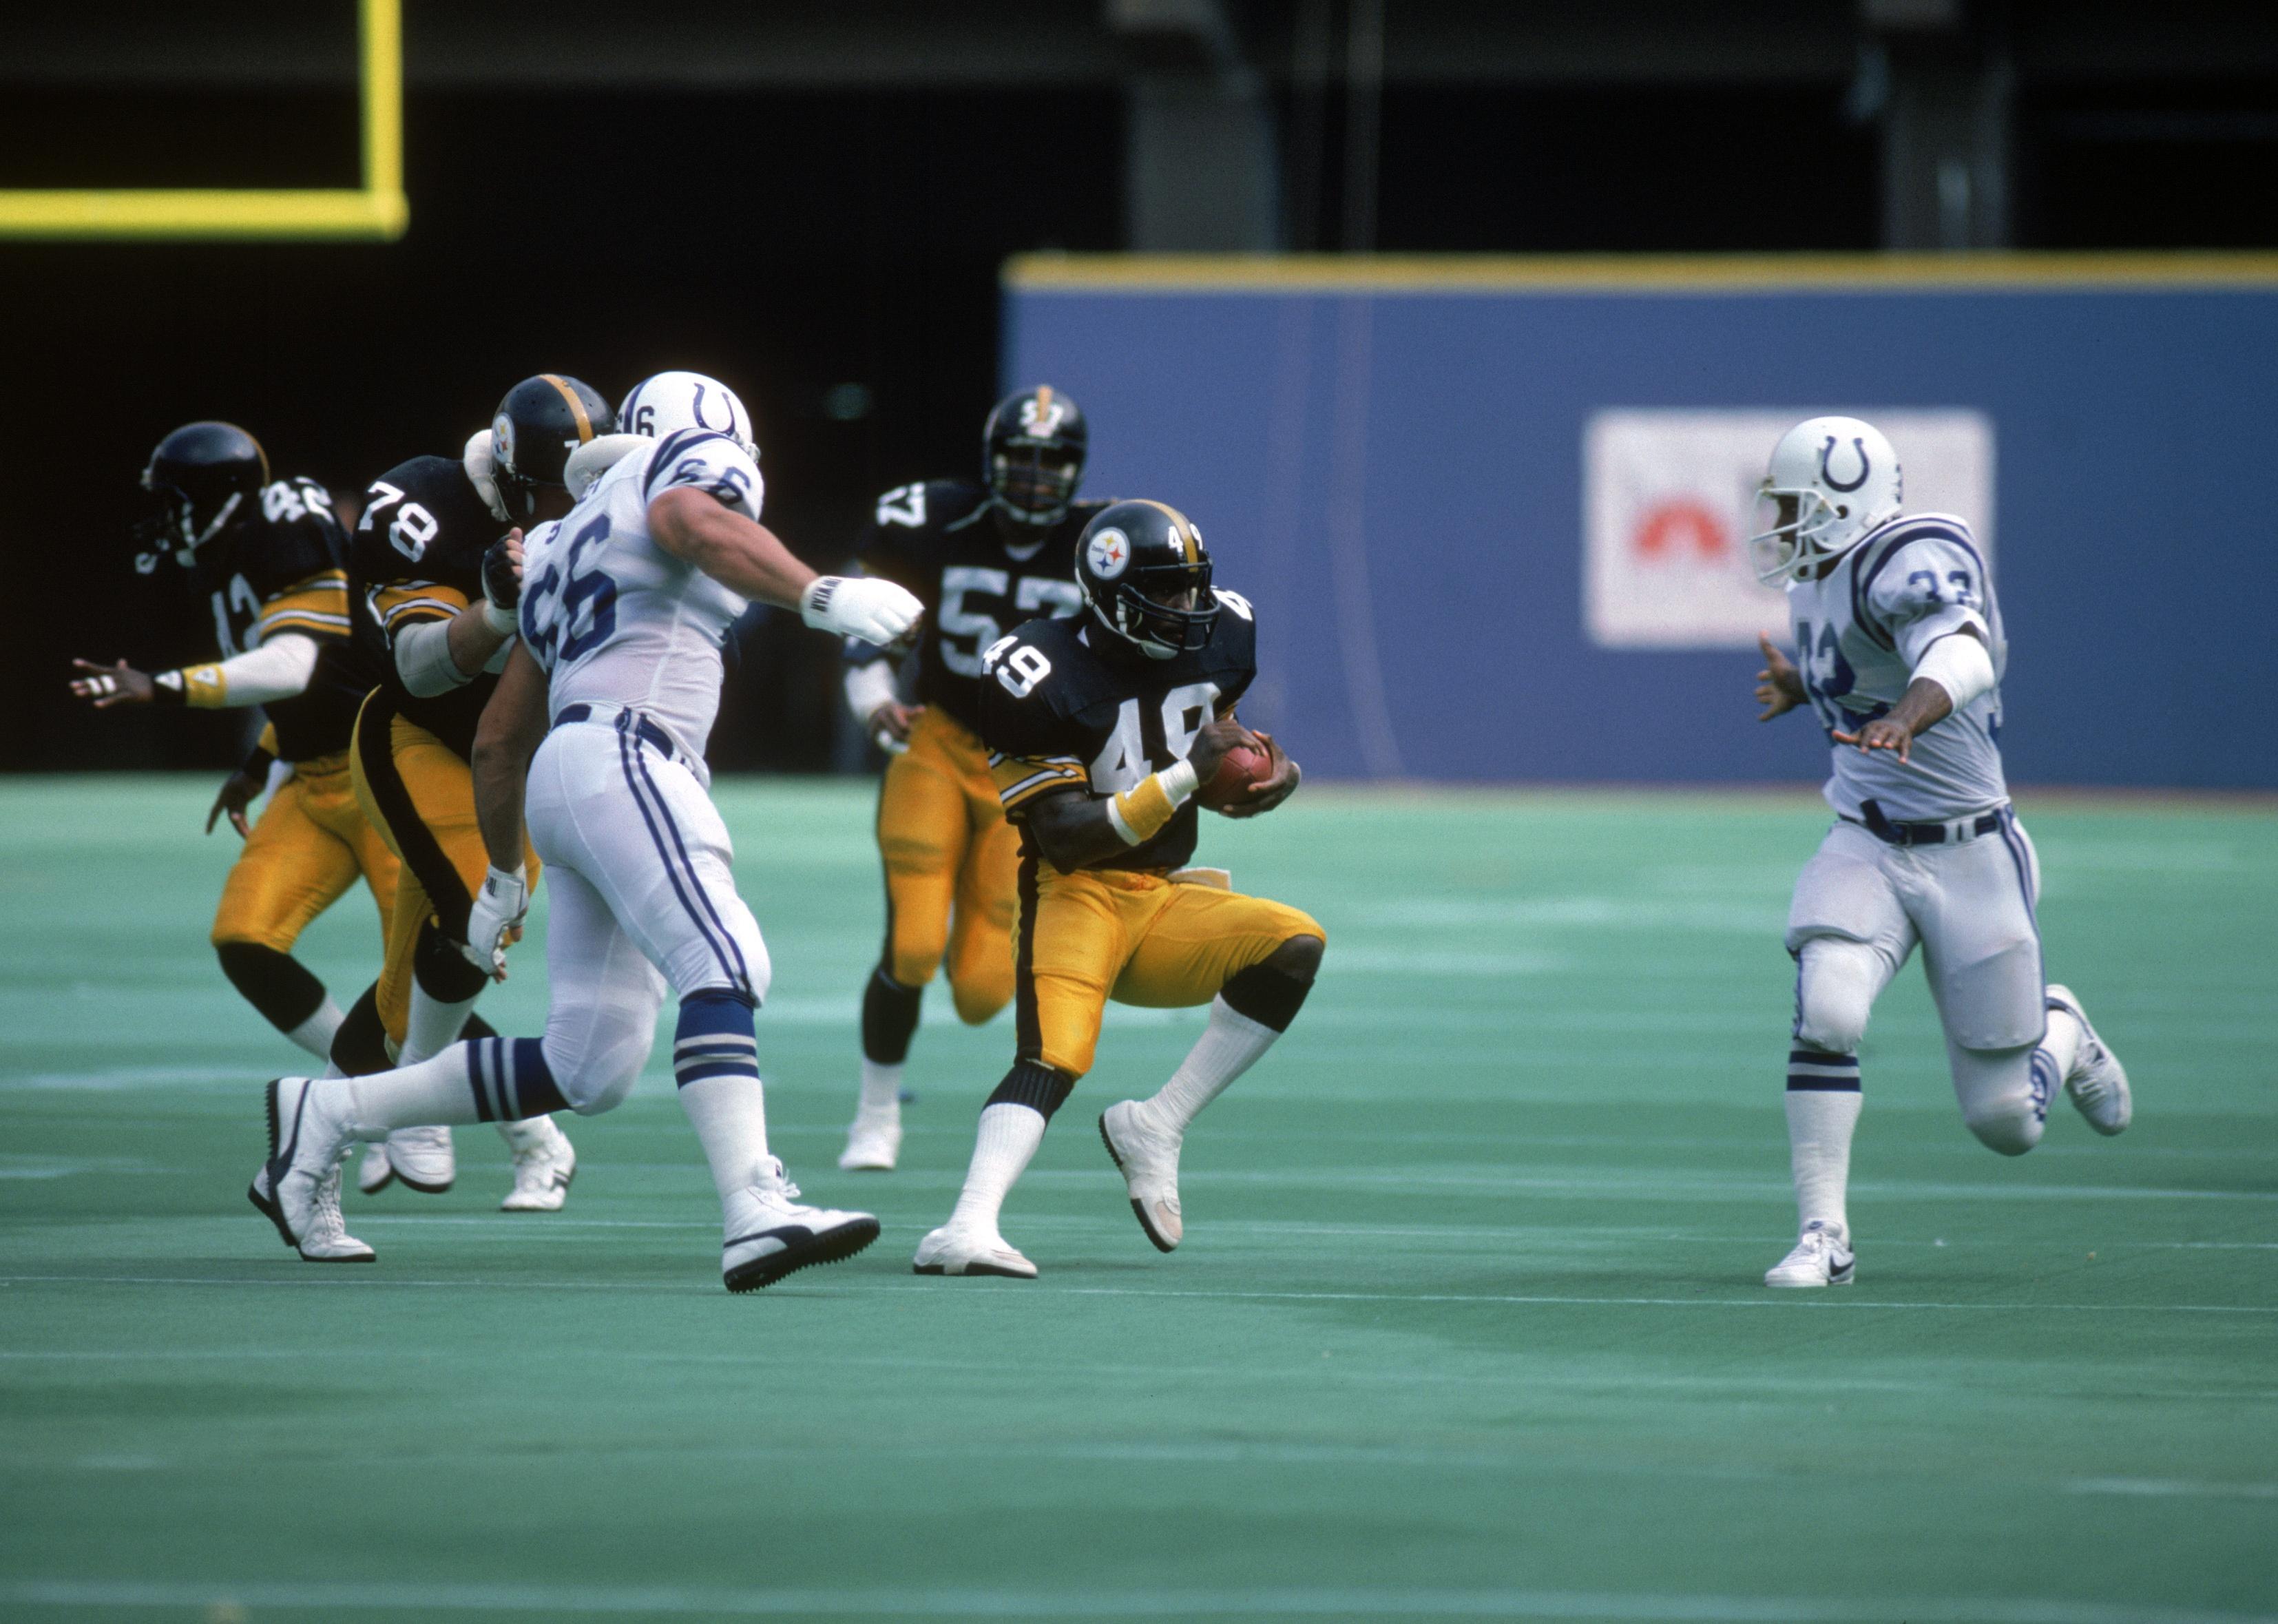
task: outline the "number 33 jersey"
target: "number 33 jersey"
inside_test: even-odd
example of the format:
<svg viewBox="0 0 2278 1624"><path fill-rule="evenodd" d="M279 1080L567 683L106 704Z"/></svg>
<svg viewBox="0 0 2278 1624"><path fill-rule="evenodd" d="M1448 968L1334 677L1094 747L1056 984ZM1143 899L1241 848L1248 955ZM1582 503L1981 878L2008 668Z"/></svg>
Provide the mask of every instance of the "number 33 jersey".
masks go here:
<svg viewBox="0 0 2278 1624"><path fill-rule="evenodd" d="M755 522L762 507L763 482L753 458L727 435L692 428L677 432L643 453L628 456L608 471L566 517L532 532L526 548L519 629L525 646L550 677L549 716L577 702L633 709L666 728L698 771L720 702L725 632L747 605L745 598L657 545L649 530L648 504L669 489L692 487Z"/></svg>
<svg viewBox="0 0 2278 1624"><path fill-rule="evenodd" d="M1074 548L1084 528L1108 502L1073 502L1062 521L1047 530L1023 532L1033 540L1017 555L1005 545L985 489L973 481L944 479L902 486L882 496L857 556L864 572L903 586L919 598L926 612L920 636L915 702L938 708L968 730L978 732L982 655L1001 636L1035 617L1074 615L1082 603L1074 576ZM865 664L885 656L875 646L850 640L845 654L850 663Z"/></svg>
<svg viewBox="0 0 2278 1624"><path fill-rule="evenodd" d="M1101 629L1088 614L1073 619L1031 621L987 650L979 693L982 737L1006 816L1019 825L1031 803L1043 795L1075 788L1099 799L1131 790L1150 774L1184 760L1203 726L1232 710L1256 677L1255 628L1251 607L1239 594L1218 588L1219 612L1204 647L1163 662L1148 658ZM1190 799L1163 830L1141 846L1090 866L1112 869L1172 869L1189 863L1197 841L1198 805ZM1024 828L1024 851L1034 852Z"/></svg>
<svg viewBox="0 0 2278 1624"><path fill-rule="evenodd" d="M1823 728L1849 733L1891 711L1909 686L1914 668L1934 640L1970 627L1985 640L1997 675L1997 686L1913 740L1907 763L1894 752L1835 745L1825 798L1840 815L1863 821L1862 804L1872 799L1892 821L1941 821L1995 808L2008 800L1997 740L2000 724L1999 675L2006 670L2006 643L1991 581L1965 523L1949 516L1928 514L1894 518L1869 533L1819 579L1793 582L1786 589L1800 675Z"/></svg>

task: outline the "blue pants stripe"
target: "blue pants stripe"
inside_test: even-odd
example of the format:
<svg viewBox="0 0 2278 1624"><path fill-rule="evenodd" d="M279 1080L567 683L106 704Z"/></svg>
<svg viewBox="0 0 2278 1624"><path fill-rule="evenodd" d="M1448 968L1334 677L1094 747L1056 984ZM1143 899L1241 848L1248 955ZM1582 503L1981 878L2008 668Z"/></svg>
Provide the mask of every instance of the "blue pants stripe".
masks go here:
<svg viewBox="0 0 2278 1624"><path fill-rule="evenodd" d="M662 862L675 894L724 972L738 988L748 992L748 980L738 975L740 954L733 964L705 918L691 900L678 868L658 828L658 814L663 812L661 806L653 813L643 793L642 781L646 774L637 771L633 752L638 748L629 730L619 727L621 761L628 785L640 810L650 838ZM696 880L692 869L690 880Z"/></svg>
<svg viewBox="0 0 2278 1624"><path fill-rule="evenodd" d="M717 913L703 887L660 789L650 776L638 744L631 742L630 732L626 734L634 766L657 801L659 816L690 877L698 903L726 945L734 960L733 985L749 997L753 991L748 969L732 932Z"/></svg>

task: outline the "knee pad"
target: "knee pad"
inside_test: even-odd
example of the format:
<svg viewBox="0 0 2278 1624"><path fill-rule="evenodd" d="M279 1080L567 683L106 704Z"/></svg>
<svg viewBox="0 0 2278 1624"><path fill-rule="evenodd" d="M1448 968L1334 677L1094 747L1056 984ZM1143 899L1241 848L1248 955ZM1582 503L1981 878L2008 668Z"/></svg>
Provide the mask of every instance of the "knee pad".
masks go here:
<svg viewBox="0 0 2278 1624"><path fill-rule="evenodd" d="M322 1007L328 994L322 982L287 954L253 941L231 940L214 944L222 970L233 985L261 1015L281 1031L291 1032Z"/></svg>
<svg viewBox="0 0 2278 1624"><path fill-rule="evenodd" d="M413 954L413 973L418 987L440 1004L460 1004L479 996L489 978L466 958L456 945L431 921L422 924Z"/></svg>
<svg viewBox="0 0 2278 1624"><path fill-rule="evenodd" d="M1879 954L1869 945L1841 938L1818 938L1807 941L1798 952L1797 1010L1793 1031L1798 1041L1827 1053L1854 1054L1863 1038L1872 1005L1882 979Z"/></svg>
<svg viewBox="0 0 2278 1624"><path fill-rule="evenodd" d="M2059 1084L2047 1057L2037 1051L1956 1049L1951 1054L1955 1083L1966 1125L1987 1148L2007 1156L2022 1155L2034 1148L2042 1138L2051 1092Z"/></svg>

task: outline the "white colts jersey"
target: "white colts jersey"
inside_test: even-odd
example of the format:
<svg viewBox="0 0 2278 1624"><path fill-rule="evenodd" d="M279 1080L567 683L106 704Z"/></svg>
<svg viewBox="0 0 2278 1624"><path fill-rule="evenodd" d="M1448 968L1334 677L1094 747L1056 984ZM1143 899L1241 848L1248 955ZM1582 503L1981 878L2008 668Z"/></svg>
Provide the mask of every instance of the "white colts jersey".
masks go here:
<svg viewBox="0 0 2278 1624"><path fill-rule="evenodd" d="M1824 797L1844 816L1871 823L1864 806L1870 801L1893 823L1940 821L1983 812L2007 803L2007 788L1997 742L2000 721L1999 677L2006 669L2006 643L1991 584L1964 521L1941 514L1896 517L1871 532L1819 579L1793 582L1786 588L1800 673L1822 726L1849 733L1892 711L1909 685L1915 666L1935 640L1971 626L1985 640L1996 674L1997 686L1914 739L1907 764L1894 752L1837 746Z"/></svg>
<svg viewBox="0 0 2278 1624"><path fill-rule="evenodd" d="M609 468L564 519L533 531L526 551L520 627L524 642L550 677L549 716L577 704L636 711L669 732L690 763L699 763L720 704L724 635L746 606L745 599L658 546L648 532L647 504L669 487L691 486L756 521L764 487L753 460L730 437L706 430L683 430Z"/></svg>

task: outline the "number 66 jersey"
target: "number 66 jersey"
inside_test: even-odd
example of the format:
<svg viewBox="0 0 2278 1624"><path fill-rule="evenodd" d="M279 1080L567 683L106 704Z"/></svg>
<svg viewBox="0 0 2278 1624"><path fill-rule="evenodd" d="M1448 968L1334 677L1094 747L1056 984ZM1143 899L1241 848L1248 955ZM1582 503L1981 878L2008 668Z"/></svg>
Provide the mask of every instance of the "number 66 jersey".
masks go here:
<svg viewBox="0 0 2278 1624"><path fill-rule="evenodd" d="M698 775L720 701L724 634L747 605L746 599L658 546L648 531L647 505L669 488L691 486L756 522L763 499L763 480L752 457L729 435L686 428L615 463L563 519L532 532L525 548L520 632L526 647L549 676L549 716L577 704L634 710L668 731Z"/></svg>
<svg viewBox="0 0 2278 1624"><path fill-rule="evenodd" d="M1891 711L1909 686L1914 669L1932 641L1969 627L1984 640L1996 672L1997 686L1915 739L1906 763L1894 752L1836 745L1824 798L1842 816L1869 823L1863 804L1872 800L1892 822L1937 822L1992 809L2008 800L1997 741L2000 724L1999 677L2006 668L2006 641L1990 576L1964 521L1947 515L1923 514L1897 517L1867 535L1819 579L1792 582L1786 588L1800 676L1823 728L1849 733Z"/></svg>

